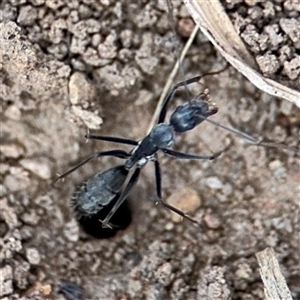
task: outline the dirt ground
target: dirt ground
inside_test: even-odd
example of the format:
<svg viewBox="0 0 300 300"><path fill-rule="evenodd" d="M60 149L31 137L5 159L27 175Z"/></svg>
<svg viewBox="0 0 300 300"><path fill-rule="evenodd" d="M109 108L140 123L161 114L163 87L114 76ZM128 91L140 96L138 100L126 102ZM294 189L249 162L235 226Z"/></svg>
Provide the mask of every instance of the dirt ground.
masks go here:
<svg viewBox="0 0 300 300"><path fill-rule="evenodd" d="M154 167L150 164L144 168L140 179L130 196L131 224L110 238L94 238L81 229L70 207L70 200L76 186L97 172L121 163L119 159L103 158L90 162L60 182L54 183L57 177L95 152L118 148L129 150L130 147L98 141L86 142L84 136L88 129L94 134L120 136L138 140L145 136L159 97L176 59L176 54L186 40L185 33L189 28L188 14L180 1L173 1L173 15L181 39L175 40L171 28L165 1L68 0L5 0L0 3L2 18L0 25L1 65L1 188L2 192L0 218L1 298L6 299L221 299L264 299L264 292L255 253L269 246L273 247L294 299L300 299L299 252L299 161L293 149L299 147L299 109L288 102L263 94L231 68L215 76L207 76L201 85L195 84L188 88L190 93L196 95L206 87L220 111L212 119L225 125L234 127L258 138L269 139L288 146L291 150L255 146L229 132L208 123L203 124L188 133L177 135L175 149L184 152L210 155L230 146L221 156L212 161L183 161L161 155L163 197L167 199L189 188L185 201L197 202L199 207L189 214L205 225L200 228L187 220L177 221L169 211L156 204ZM176 81L221 69L226 63L200 33L184 61ZM184 89L174 100L170 110L187 100L188 93ZM92 230L101 230L100 225Z"/></svg>
<svg viewBox="0 0 300 300"><path fill-rule="evenodd" d="M300 82L300 57L299 53L300 43L300 2L292 0L274 1L248 0L221 0L235 28L254 57L261 72L266 76L284 84L299 90Z"/></svg>

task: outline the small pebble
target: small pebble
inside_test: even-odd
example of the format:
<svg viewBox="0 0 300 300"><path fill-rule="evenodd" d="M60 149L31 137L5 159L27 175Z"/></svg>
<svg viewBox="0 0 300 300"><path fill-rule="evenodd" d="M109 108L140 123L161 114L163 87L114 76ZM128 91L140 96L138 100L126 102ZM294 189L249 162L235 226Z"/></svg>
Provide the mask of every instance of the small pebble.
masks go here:
<svg viewBox="0 0 300 300"><path fill-rule="evenodd" d="M256 57L256 60L262 72L267 75L271 75L277 72L277 71L280 67L279 61L278 60L276 56L272 54L267 53L263 55L261 55Z"/></svg>
<svg viewBox="0 0 300 300"><path fill-rule="evenodd" d="M19 121L21 117L21 113L20 109L16 106L14 105L12 105L8 107L5 112L5 116L13 120L18 121Z"/></svg>
<svg viewBox="0 0 300 300"><path fill-rule="evenodd" d="M15 144L2 144L0 147L0 151L2 152L5 157L16 158L17 158L24 154L24 151L22 147Z"/></svg>
<svg viewBox="0 0 300 300"><path fill-rule="evenodd" d="M13 293L13 284L12 279L13 281L13 276L12 267L8 265L6 265L0 269L0 295L1 297Z"/></svg>
<svg viewBox="0 0 300 300"><path fill-rule="evenodd" d="M207 226L212 229L216 229L220 227L221 223L219 219L217 217L210 213L206 213L208 214L205 214L204 218L203 218Z"/></svg>
<svg viewBox="0 0 300 300"><path fill-rule="evenodd" d="M38 249L32 248L27 248L26 251L26 257L28 261L31 265L38 265L40 262L40 255L38 251L36 250Z"/></svg>
<svg viewBox="0 0 300 300"><path fill-rule="evenodd" d="M185 212L195 211L201 204L201 200L196 191L190 188L181 188L183 189L178 189L166 200L168 204L169 204ZM174 212L172 212L172 219L174 222L178 222L183 218Z"/></svg>
<svg viewBox="0 0 300 300"><path fill-rule="evenodd" d="M35 21L37 18L37 12L35 8L29 5L25 5L27 6L21 6L20 9L19 15L17 20L18 24L22 25L23 26L28 26L33 25Z"/></svg>
<svg viewBox="0 0 300 300"><path fill-rule="evenodd" d="M70 222L66 223L65 227L63 231L65 236L66 236L69 241L73 242L77 242L79 238L79 228L78 224L75 219L72 219Z"/></svg>
<svg viewBox="0 0 300 300"><path fill-rule="evenodd" d="M95 89L91 83L89 83L86 77L83 73L79 72L75 72L75 73L71 75L71 77L69 81L69 97L71 104L76 105L80 104L84 104L86 102L91 101L95 94Z"/></svg>
<svg viewBox="0 0 300 300"><path fill-rule="evenodd" d="M299 78L300 72L300 56L298 55L297 55L290 61L285 61L284 64L284 70L287 75L291 80L297 80L295 79ZM299 29L300 31L300 26ZM282 101L285 102L287 101Z"/></svg>
<svg viewBox="0 0 300 300"><path fill-rule="evenodd" d="M273 160L273 161L269 163L269 167L271 171L275 171L282 167L282 162L279 160Z"/></svg>
<svg viewBox="0 0 300 300"><path fill-rule="evenodd" d="M51 178L51 170L50 168L48 159L44 158L35 159L29 158L25 159L23 159L19 162L22 166L22 167L30 171L42 179L47 179Z"/></svg>
<svg viewBox="0 0 300 300"><path fill-rule="evenodd" d="M206 179L206 183L205 183L209 188L214 189L221 189L223 188L223 184L219 179L218 177L210 177Z"/></svg>
<svg viewBox="0 0 300 300"><path fill-rule="evenodd" d="M4 184L9 191L14 192L22 190L24 190L30 186L31 182L28 175L28 171L23 170L25 169L15 167L11 167L10 170L11 174L8 174L4 179Z"/></svg>
<svg viewBox="0 0 300 300"><path fill-rule="evenodd" d="M85 124L89 129L95 129L95 130L100 128L103 121L101 117L97 114L93 112L86 110L85 110L78 106L73 105L72 108L73 111L76 116L80 117Z"/></svg>

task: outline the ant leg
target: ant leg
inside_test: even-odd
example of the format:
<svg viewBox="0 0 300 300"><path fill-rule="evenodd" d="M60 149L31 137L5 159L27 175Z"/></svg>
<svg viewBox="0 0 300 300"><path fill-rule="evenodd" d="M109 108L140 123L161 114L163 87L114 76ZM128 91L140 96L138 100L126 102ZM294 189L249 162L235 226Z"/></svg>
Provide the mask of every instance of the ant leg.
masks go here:
<svg viewBox="0 0 300 300"><path fill-rule="evenodd" d="M228 62L225 67L221 70L215 72L211 72L206 74L194 77L184 81L182 81L173 86L167 95L165 99L158 118L158 124L164 122L167 110L167 107L170 101L172 100L175 93L180 87L184 86L200 81L200 79L204 78L204 77L218 74L222 72L228 68L229 66Z"/></svg>
<svg viewBox="0 0 300 300"><path fill-rule="evenodd" d="M85 138L90 139L100 140L112 142L117 143L132 145L137 146L138 144L138 142L134 140L122 138L109 136L104 136L92 135L89 134L85 135Z"/></svg>
<svg viewBox="0 0 300 300"><path fill-rule="evenodd" d="M125 201L133 187L136 183L139 177L140 172L140 168L137 168L134 172L129 181L126 187L122 192L120 196L104 220L98 220L102 223L102 227L105 228L111 228L111 226L109 222L112 217L124 201Z"/></svg>
<svg viewBox="0 0 300 300"><path fill-rule="evenodd" d="M155 167L155 172L156 186L156 190L158 199L162 199L161 190L161 171L159 162L156 160L154 161Z"/></svg>
<svg viewBox="0 0 300 300"><path fill-rule="evenodd" d="M65 173L59 176L55 182L55 183L59 180L66 177L85 164L91 160L102 156L112 156L124 159L128 158L131 155L122 150L110 150L112 151L108 151L100 152L96 153L90 157L80 163Z"/></svg>
<svg viewBox="0 0 300 300"><path fill-rule="evenodd" d="M187 219L192 222L200 226L202 225L196 220L188 216L187 214L173 206L164 201L161 196L161 174L159 162L156 160L155 162L154 160L155 168L156 186L157 192L157 196L160 203L166 208L176 213L182 217Z"/></svg>
<svg viewBox="0 0 300 300"><path fill-rule="evenodd" d="M180 152L168 149L161 149L163 152L170 156L175 157L181 159L204 160L212 160L217 157L215 156L217 155L206 156L196 155L185 153Z"/></svg>
<svg viewBox="0 0 300 300"><path fill-rule="evenodd" d="M193 78L180 82L173 86L169 93L167 95L165 99L159 115L157 124L164 122L167 110L167 107L170 101L173 99L174 95L179 88L183 86L188 85L192 83L197 82L202 78L202 76L198 76Z"/></svg>
<svg viewBox="0 0 300 300"><path fill-rule="evenodd" d="M165 200L159 199L160 203L165 207L176 213L182 217L187 219L192 222L200 226L202 226L198 221L192 218L182 211L171 205L164 201Z"/></svg>

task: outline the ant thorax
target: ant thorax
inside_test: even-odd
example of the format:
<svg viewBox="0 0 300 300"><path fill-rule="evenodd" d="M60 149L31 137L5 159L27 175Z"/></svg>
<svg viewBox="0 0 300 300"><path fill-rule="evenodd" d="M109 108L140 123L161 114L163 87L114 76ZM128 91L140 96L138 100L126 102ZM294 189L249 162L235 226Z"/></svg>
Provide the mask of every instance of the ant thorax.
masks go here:
<svg viewBox="0 0 300 300"><path fill-rule="evenodd" d="M141 168L142 167L147 164L148 161L152 160L152 157L154 157L154 155L149 155L151 156L143 157L136 162L137 167ZM131 157L134 156L135 152L137 151L143 140L141 140L138 142L138 146L132 149L130 152Z"/></svg>
<svg viewBox="0 0 300 300"><path fill-rule="evenodd" d="M152 143L159 149L164 149L168 148L172 146L174 142L174 132L173 128L169 125L164 123L160 123L153 127L153 128L149 134Z"/></svg>
<svg viewBox="0 0 300 300"><path fill-rule="evenodd" d="M166 149L173 145L174 141L174 132L171 126L164 123L159 124L155 125L147 136L139 142L138 146L133 149L131 153L131 157L125 162L125 167L128 171L130 169L135 165L141 167L145 165L148 161L152 161L156 159L154 154L160 149Z"/></svg>

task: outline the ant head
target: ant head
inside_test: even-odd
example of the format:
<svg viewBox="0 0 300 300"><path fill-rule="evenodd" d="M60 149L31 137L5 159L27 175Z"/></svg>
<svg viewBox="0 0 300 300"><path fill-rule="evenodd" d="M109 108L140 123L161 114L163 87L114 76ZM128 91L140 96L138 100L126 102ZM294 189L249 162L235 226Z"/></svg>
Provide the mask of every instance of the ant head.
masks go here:
<svg viewBox="0 0 300 300"><path fill-rule="evenodd" d="M173 144L174 140L174 133L171 127L171 126L168 125L164 123L161 123L155 126L154 126L149 135L150 139L151 137L152 142L156 147L160 149L164 149L169 147Z"/></svg>
<svg viewBox="0 0 300 300"><path fill-rule="evenodd" d="M185 104L177 107L170 117L170 125L174 128L175 132L185 132L193 129L210 116L214 114L218 111L217 107L212 103L206 93L201 93L196 97L191 100Z"/></svg>

